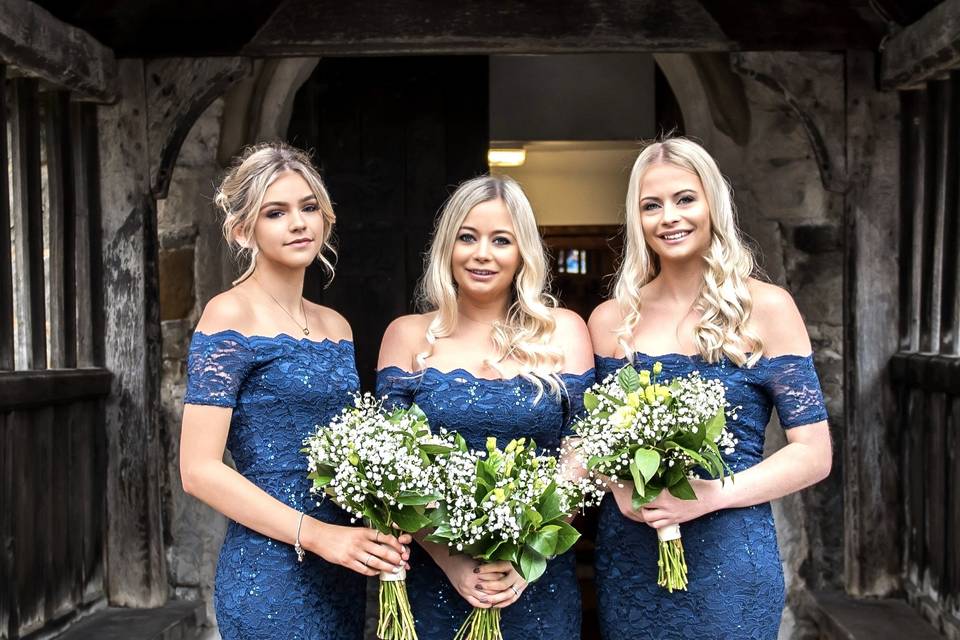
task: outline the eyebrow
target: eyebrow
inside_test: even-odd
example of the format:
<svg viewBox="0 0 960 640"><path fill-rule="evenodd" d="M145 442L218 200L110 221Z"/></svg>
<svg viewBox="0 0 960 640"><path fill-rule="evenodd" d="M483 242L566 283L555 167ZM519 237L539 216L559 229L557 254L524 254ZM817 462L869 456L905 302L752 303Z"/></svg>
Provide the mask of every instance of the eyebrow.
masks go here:
<svg viewBox="0 0 960 640"><path fill-rule="evenodd" d="M697 191L693 189L683 189L673 194L674 198L681 195L686 193L690 193L696 195ZM658 196L641 196L640 201L648 199L659 200Z"/></svg>
<svg viewBox="0 0 960 640"><path fill-rule="evenodd" d="M274 201L270 201L262 204L260 208L261 212L264 208L273 207L283 207L287 206L287 202ZM299 204L303 204L312 201L316 201L317 199L313 193L300 199Z"/></svg>
<svg viewBox="0 0 960 640"><path fill-rule="evenodd" d="M516 235L512 231L505 229L498 229L493 231L492 235L501 234L507 234L512 236ZM477 229L470 226L464 225L460 227L461 231L465 230L467 231L471 231L475 233L479 233Z"/></svg>

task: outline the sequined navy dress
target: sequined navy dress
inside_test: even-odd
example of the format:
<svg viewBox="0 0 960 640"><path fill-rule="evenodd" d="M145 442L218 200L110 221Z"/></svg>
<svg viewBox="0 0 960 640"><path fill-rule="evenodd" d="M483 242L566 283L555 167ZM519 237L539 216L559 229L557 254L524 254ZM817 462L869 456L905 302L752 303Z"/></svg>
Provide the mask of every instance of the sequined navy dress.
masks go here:
<svg viewBox="0 0 960 640"><path fill-rule="evenodd" d="M593 369L580 375L562 374L566 389L560 402L547 393L535 404L536 388L531 382L521 377L502 379L479 378L462 369L445 373L428 367L422 374L410 373L396 367L387 367L377 374L377 395L388 397L388 402L405 406L414 402L425 412L434 428L443 427L460 433L472 448L484 450L487 437L495 436L500 446L517 437L533 438L540 448L557 451L572 419L581 411L583 391L594 382ZM518 601L502 610L501 626L505 640L574 640L580 638L581 604L572 551L549 562L546 573L524 590ZM420 640L451 640L472 609L425 551L415 544L411 550L410 569L407 575L407 587Z"/></svg>
<svg viewBox="0 0 960 640"><path fill-rule="evenodd" d="M718 511L681 525L689 578L688 590L670 593L657 585L657 536L653 529L623 517L611 494L602 503L597 539L596 578L603 640L632 640L636 638L696 638L700 640L756 639L771 640L777 638L784 601L783 575L770 503ZM663 364L662 380L698 371L705 377L723 380L729 404L740 408L735 419L726 423L739 441L734 454L724 457L735 473L751 467L762 460L765 428L775 405L784 429L814 423L827 419L819 382L811 357L788 355L761 359L752 369L738 367L726 358L712 365L698 356L669 354L653 357L637 353L635 368L650 369L657 360ZM601 380L627 363L624 359L597 357L597 377Z"/></svg>
<svg viewBox="0 0 960 640"><path fill-rule="evenodd" d="M274 337L247 337L230 330L207 335L195 332L188 357L188 388L184 403L234 408L227 445L239 472L270 495L325 522L349 525L349 516L328 501L319 506L309 492L305 457L300 451L303 439L319 424L325 424L350 401L349 394L359 388L352 342L315 341L282 335ZM225 640L359 640L363 635L365 579L360 575L308 553L303 563L298 563L292 546L272 540L231 520L220 552L215 585L215 608L220 633Z"/></svg>

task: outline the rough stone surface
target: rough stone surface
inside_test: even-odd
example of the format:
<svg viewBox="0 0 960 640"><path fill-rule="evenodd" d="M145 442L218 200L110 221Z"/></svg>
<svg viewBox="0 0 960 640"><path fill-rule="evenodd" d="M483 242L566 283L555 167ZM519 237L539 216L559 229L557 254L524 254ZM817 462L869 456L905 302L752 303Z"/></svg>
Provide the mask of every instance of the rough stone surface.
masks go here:
<svg viewBox="0 0 960 640"><path fill-rule="evenodd" d="M166 549L170 586L177 598L203 600L207 605L207 624L215 624L212 594L217 557L226 527L226 519L198 500L182 493L179 471L179 445L183 398L186 382L185 364L190 338L203 306L211 295L224 289L218 278L213 292L209 282L221 259L222 249L212 255L201 251L201 239L209 228L219 226L212 202L214 188L220 169L216 159L223 108L223 99L218 99L205 110L184 140L181 156L174 169L166 199L159 202L159 233L163 255L176 256L176 260L164 261L161 276L161 293L175 294L176 314L164 307L161 391L161 418L166 459L165 521L170 541Z"/></svg>

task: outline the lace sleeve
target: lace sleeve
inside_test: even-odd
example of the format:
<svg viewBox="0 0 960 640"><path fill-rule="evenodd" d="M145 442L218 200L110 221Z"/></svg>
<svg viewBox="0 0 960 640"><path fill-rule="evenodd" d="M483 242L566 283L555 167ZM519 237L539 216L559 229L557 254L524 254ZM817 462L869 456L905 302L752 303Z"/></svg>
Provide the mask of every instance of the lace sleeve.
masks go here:
<svg viewBox="0 0 960 640"><path fill-rule="evenodd" d="M191 342L187 362L187 387L184 404L208 405L235 408L239 391L254 365L254 355L247 342L240 335L233 332L224 332L208 335L196 331Z"/></svg>
<svg viewBox="0 0 960 640"><path fill-rule="evenodd" d="M561 437L568 437L574 435L572 426L576 419L582 416L585 411L583 403L584 392L595 382L595 370L591 369L579 375L565 373L560 375L566 388L563 394L563 413L564 419Z"/></svg>
<svg viewBox="0 0 960 640"><path fill-rule="evenodd" d="M390 366L378 371L376 381L376 396L385 399L385 404L388 408L399 407L408 407L413 404L416 391L422 376L418 374L408 372L394 366Z"/></svg>
<svg viewBox="0 0 960 640"><path fill-rule="evenodd" d="M765 386L777 409L781 425L788 428L820 422L828 418L819 380L814 365L812 356L785 355L772 358L764 364L768 369L765 376Z"/></svg>

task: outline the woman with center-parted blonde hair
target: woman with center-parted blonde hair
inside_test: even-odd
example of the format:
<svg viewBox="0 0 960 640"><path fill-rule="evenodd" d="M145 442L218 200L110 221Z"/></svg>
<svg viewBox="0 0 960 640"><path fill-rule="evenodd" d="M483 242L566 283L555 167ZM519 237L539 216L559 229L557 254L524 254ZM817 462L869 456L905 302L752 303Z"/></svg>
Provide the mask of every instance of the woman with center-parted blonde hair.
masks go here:
<svg viewBox="0 0 960 640"><path fill-rule="evenodd" d="M647 145L633 166L626 201L626 243L612 298L593 312L589 326L596 356L597 377L603 378L629 362L639 369L650 369L655 362L662 362L661 380L696 373L725 382L730 409L726 424L738 441L733 453L724 457L735 474L734 482L693 478L697 500L680 500L666 491L638 511L631 504L632 482L612 483L602 506L597 539L596 572L602 633L605 640L645 637L776 638L784 602L783 575L769 501L823 480L831 468L831 445L824 404L804 323L788 292L753 278L753 259L736 226L731 190L713 159L700 145L679 137ZM670 593L657 585L657 529L681 523L688 570L688 590ZM788 446L763 460L764 431L774 405L787 435Z"/></svg>
<svg viewBox="0 0 960 640"><path fill-rule="evenodd" d="M302 298L305 268L318 259L332 276L332 264L325 256L335 217L326 189L305 153L282 144L267 144L250 148L227 173L214 200L224 214L224 236L246 262L245 269L232 288L208 302L191 342L179 461L183 488L230 519L218 562L214 597L218 627L223 640L275 640L279 638L359 640L364 630L364 577L403 567L409 535L398 539L367 528L349 526L351 518L328 501L321 504L309 492L306 459L300 452L304 438L351 402L350 394L359 388L350 327L337 312ZM230 451L236 469L222 462L225 447Z"/></svg>
<svg viewBox="0 0 960 640"><path fill-rule="evenodd" d="M425 313L398 318L388 328L381 345L377 390L395 404L417 403L435 426L459 432L473 448L483 450L487 436L497 437L501 446L514 437L533 438L541 448L559 449L572 417L581 409L583 390L593 382L592 358L586 325L575 313L557 308L548 291L548 261L530 204L519 186L507 176L482 176L463 183L445 204L436 225L421 286L421 300ZM507 562L481 564L464 555L450 555L446 547L423 541L412 549L407 586L420 640L450 640L474 607L503 607L501 622L504 638L560 640L580 638L580 599L571 552L550 562L544 577L528 586Z"/></svg>

